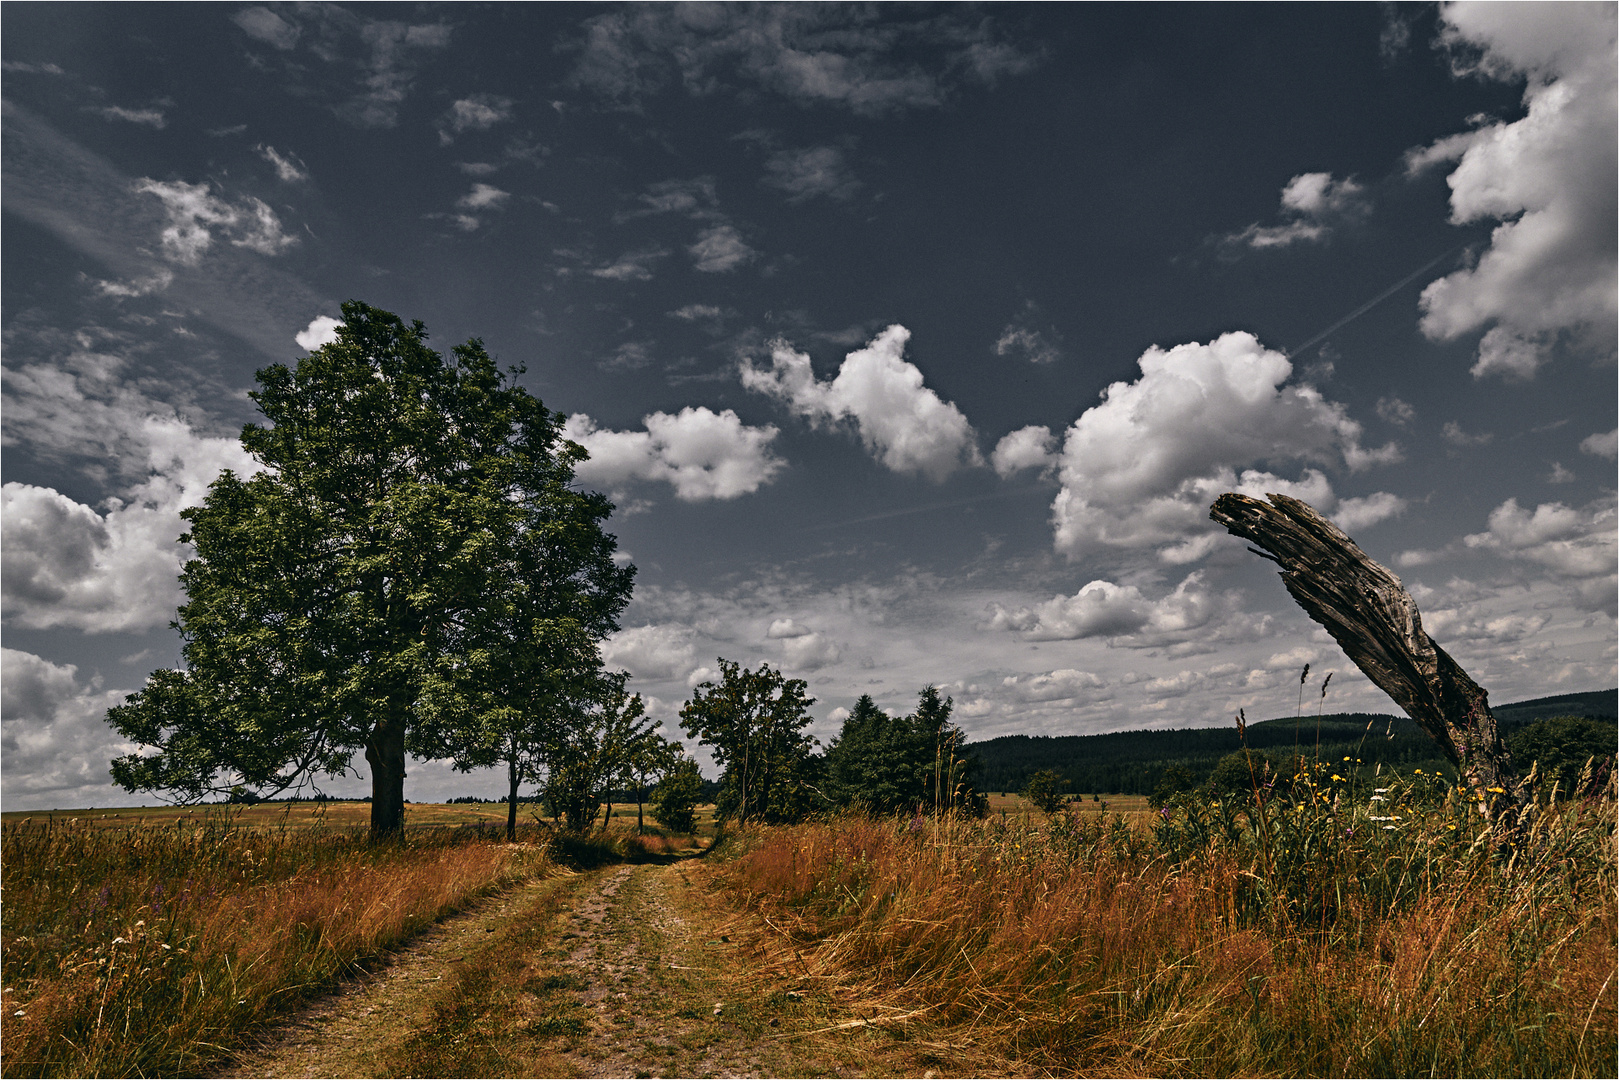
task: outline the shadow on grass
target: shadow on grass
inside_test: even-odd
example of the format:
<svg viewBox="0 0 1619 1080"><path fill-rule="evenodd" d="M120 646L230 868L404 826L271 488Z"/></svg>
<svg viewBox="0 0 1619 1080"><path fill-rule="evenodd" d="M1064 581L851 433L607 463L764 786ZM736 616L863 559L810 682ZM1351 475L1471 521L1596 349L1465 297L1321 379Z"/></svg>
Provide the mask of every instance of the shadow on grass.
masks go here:
<svg viewBox="0 0 1619 1080"><path fill-rule="evenodd" d="M692 837L667 835L660 830L649 829L645 835L626 834L574 833L559 830L549 835L550 853L553 860L572 869L585 870L621 863L667 865L703 854L706 848L702 841Z"/></svg>

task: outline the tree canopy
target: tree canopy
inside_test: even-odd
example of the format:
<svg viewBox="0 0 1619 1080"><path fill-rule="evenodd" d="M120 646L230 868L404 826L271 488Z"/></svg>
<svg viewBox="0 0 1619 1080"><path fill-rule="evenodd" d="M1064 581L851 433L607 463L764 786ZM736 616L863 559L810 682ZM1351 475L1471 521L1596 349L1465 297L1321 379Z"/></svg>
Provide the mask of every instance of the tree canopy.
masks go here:
<svg viewBox="0 0 1619 1080"><path fill-rule="evenodd" d="M335 340L297 362L262 368L253 397L268 423L246 426L241 441L263 469L246 479L227 471L212 485L204 504L184 512L195 554L181 573L186 599L174 624L183 638L184 669L155 672L145 687L108 714L113 727L148 750L115 760L113 778L128 790L164 790L185 801L238 788L270 795L321 775L347 773L360 751L371 768L373 834L386 835L402 827L406 754L483 761L542 707L557 705L574 676L594 669L594 643L611 630L630 593L634 569L613 564L614 539L601 530L612 503L570 486L583 449L561 438L562 419L516 383L519 367L503 374L476 338L442 355L428 348L426 327L358 302L348 302Z"/></svg>
<svg viewBox="0 0 1619 1080"><path fill-rule="evenodd" d="M927 686L919 694L916 712L893 718L880 710L869 695L862 695L843 724L839 736L830 743L825 754L825 786L828 797L838 805L859 807L877 814L934 809L954 805L968 793L956 790L964 783L972 765L961 750L962 732L949 721L954 701L940 696L935 686Z"/></svg>
<svg viewBox="0 0 1619 1080"><path fill-rule="evenodd" d="M813 784L812 740L803 730L813 719L808 711L815 699L807 697L805 680L787 678L765 663L756 671L742 669L739 664L720 658L721 679L700 684L681 712L682 727L702 744L711 747L715 762L724 770L715 811L719 817L745 824L751 820L789 820L801 816L812 803L813 793L805 787Z"/></svg>

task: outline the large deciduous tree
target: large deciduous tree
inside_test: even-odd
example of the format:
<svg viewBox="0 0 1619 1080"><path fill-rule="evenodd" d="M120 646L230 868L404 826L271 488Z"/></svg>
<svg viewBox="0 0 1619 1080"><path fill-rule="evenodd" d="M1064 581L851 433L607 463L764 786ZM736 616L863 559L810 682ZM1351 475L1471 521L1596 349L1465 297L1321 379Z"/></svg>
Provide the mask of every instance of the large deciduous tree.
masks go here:
<svg viewBox="0 0 1619 1080"><path fill-rule="evenodd" d="M600 528L612 505L601 496L572 490L573 470L585 452L561 437L562 419L501 372L476 338L442 355L427 347L425 327L350 301L336 339L296 363L261 369L253 397L268 423L247 425L241 440L263 470L245 479L227 471L213 484L203 505L185 512L196 554L181 574L187 598L174 624L182 635L185 670L158 672L108 718L116 729L148 750L114 761L113 778L128 790L164 790L190 802L238 787L272 795L319 775L342 775L361 751L372 773L372 834L386 836L402 828L406 755L452 756L469 741L491 742L484 712L500 680L525 678L565 653L576 668L627 601L634 570L612 565L613 539ZM514 710L534 702L507 696Z"/></svg>
<svg viewBox="0 0 1619 1080"><path fill-rule="evenodd" d="M814 801L806 786L813 784L812 740L803 730L813 720L808 710L815 700L807 696L805 680L787 678L765 663L755 672L720 658L721 680L701 683L681 711L682 728L701 743L711 747L715 761L723 770L716 812L720 818L745 824L752 820L789 820L803 815Z"/></svg>

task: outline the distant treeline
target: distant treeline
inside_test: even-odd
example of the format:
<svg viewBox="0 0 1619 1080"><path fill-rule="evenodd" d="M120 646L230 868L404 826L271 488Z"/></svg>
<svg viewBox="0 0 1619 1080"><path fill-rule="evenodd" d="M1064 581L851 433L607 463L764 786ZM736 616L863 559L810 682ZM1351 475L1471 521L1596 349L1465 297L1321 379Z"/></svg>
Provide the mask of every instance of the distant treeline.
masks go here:
<svg viewBox="0 0 1619 1080"><path fill-rule="evenodd" d="M1180 766L1205 779L1221 758L1241 748L1234 723L1225 726L1167 730L1138 730L1079 736L1005 736L969 744L963 749L977 759L977 789L988 792L1020 792L1035 772L1049 768L1064 777L1069 793L1151 794L1168 767ZM1298 748L1329 762L1359 757L1365 766L1441 772L1452 771L1431 738L1407 717L1387 714L1337 713L1318 716L1307 714L1249 724L1247 742L1253 750ZM1619 713L1619 689L1533 699L1491 708L1506 735L1540 718L1578 716L1614 723Z"/></svg>
<svg viewBox="0 0 1619 1080"><path fill-rule="evenodd" d="M465 795L448 799L447 804L486 804L505 805L509 800L508 796L503 796L487 798L474 795ZM718 795L720 787L718 781L702 780L699 803L712 803ZM605 800L616 803L634 803L636 799L635 793L627 789L616 789L604 793ZM544 801L543 791L527 795L518 796L518 806L537 804Z"/></svg>

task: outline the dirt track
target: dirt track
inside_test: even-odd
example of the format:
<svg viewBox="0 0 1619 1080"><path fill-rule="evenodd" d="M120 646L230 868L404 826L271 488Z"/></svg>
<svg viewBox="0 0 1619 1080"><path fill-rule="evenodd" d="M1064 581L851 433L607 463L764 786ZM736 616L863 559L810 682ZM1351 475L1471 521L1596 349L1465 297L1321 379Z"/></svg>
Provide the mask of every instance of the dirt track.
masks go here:
<svg viewBox="0 0 1619 1080"><path fill-rule="evenodd" d="M222 1075L242 1077L510 1075L613 1077L648 1076L985 1075L1005 1068L920 1036L910 1023L861 1020L846 991L823 981L813 986L759 953L748 919L717 903L700 860L665 865L618 866L531 881L437 925L372 973L363 975L271 1031Z"/></svg>

